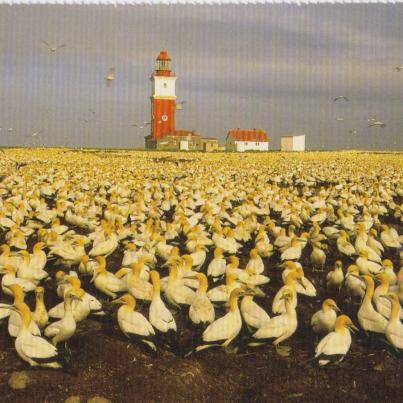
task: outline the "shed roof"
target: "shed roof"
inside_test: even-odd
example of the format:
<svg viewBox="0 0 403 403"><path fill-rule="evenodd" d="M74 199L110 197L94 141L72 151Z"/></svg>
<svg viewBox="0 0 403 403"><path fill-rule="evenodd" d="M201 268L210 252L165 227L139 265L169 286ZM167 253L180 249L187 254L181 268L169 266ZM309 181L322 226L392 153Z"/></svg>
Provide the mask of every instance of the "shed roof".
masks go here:
<svg viewBox="0 0 403 403"><path fill-rule="evenodd" d="M235 140L238 141L247 141L264 142L268 142L268 136L265 130L261 129L254 129L250 130L242 129L236 128L238 129L231 129L228 133L227 137L230 136Z"/></svg>

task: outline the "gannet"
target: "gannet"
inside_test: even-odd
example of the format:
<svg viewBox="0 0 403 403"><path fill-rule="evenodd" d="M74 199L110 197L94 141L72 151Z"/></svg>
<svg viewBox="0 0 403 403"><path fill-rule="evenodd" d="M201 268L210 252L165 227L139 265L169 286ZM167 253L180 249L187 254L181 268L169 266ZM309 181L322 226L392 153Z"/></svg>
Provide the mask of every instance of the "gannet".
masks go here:
<svg viewBox="0 0 403 403"><path fill-rule="evenodd" d="M320 341L315 350L315 357L318 361L320 366L324 366L331 362L341 362L349 350L351 343L351 336L350 331L359 331L353 324L350 318L345 315L341 315L336 319L335 326L335 330L328 334Z"/></svg>
<svg viewBox="0 0 403 403"><path fill-rule="evenodd" d="M197 273L197 277L200 285L195 294L195 296L190 306L189 311L189 316L193 323L197 325L200 324L205 324L213 322L215 318L215 313L214 308L212 304L207 296L206 292L208 287L207 277L202 273Z"/></svg>
<svg viewBox="0 0 403 403"><path fill-rule="evenodd" d="M126 337L138 339L150 347L151 349L156 350L156 346L153 340L155 335L155 332L152 326L146 318L140 313L134 311L136 304L135 298L131 294L126 294L121 297L113 301L113 303L118 303L123 304L118 310L117 316L119 327Z"/></svg>
<svg viewBox="0 0 403 403"><path fill-rule="evenodd" d="M337 314L336 312L340 312L340 311L336 303L333 299L325 299L322 304L322 309L313 314L311 321L311 326L314 332L320 334L326 334L334 330Z"/></svg>

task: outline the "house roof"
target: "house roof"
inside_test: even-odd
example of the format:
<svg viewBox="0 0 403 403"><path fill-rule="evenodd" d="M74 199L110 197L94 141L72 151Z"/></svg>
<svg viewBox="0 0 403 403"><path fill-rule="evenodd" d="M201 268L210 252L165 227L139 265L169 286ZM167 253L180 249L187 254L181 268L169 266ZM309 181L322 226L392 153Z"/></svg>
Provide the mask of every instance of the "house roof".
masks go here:
<svg viewBox="0 0 403 403"><path fill-rule="evenodd" d="M268 136L265 130L259 129L246 130L237 128L238 129L231 129L228 133L227 137L230 136L235 140L238 141L246 141L263 142L267 142L268 140Z"/></svg>

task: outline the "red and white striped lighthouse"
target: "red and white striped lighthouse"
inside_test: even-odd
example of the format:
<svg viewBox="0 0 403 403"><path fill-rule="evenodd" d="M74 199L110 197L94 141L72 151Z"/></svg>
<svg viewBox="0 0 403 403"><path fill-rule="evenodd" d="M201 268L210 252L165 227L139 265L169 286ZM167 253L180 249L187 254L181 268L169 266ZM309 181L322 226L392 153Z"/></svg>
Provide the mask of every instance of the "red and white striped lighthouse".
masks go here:
<svg viewBox="0 0 403 403"><path fill-rule="evenodd" d="M151 109L151 136L153 141L156 141L166 134L175 130L175 118L176 104L175 85L176 77L171 70L171 60L166 50L161 50L156 60L156 66L151 78L152 84Z"/></svg>

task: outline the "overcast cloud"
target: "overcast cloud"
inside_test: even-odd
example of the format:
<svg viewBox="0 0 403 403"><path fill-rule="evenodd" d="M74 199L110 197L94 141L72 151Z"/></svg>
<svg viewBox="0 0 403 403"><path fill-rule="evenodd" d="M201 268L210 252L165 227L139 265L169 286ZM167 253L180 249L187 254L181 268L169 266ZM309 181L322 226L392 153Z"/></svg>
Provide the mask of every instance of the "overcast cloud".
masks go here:
<svg viewBox="0 0 403 403"><path fill-rule="evenodd" d="M186 101L184 111L177 111L177 128L194 129L204 136L216 136L223 142L230 127L265 128L271 139L271 148L279 148L280 136L289 132L307 133L307 148L403 149L403 71L397 72L394 67L403 64L403 5L326 5L300 6L291 5L137 6L0 6L0 143L4 145L55 145L113 147L142 147L148 131L130 126L150 119L150 75L153 71L155 59L161 48L166 48L173 59L173 69L177 76L177 99ZM103 78L111 66L116 68L116 79L108 89ZM368 128L367 119L374 116L387 124L385 128ZM41 39L66 46L51 54L42 43ZM333 97L346 94L350 102L333 102ZM350 134L349 130L357 130L359 134Z"/></svg>

